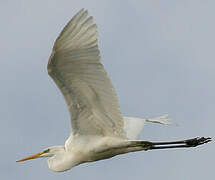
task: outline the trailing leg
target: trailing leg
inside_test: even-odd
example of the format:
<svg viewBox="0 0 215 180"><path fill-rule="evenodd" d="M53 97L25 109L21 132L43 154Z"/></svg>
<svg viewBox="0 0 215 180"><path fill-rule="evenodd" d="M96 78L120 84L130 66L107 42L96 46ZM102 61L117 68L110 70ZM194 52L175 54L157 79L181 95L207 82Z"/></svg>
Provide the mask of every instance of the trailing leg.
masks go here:
<svg viewBox="0 0 215 180"><path fill-rule="evenodd" d="M211 138L199 137L196 138L183 140L181 141L162 142L158 142L142 141L137 142L142 146L143 150L147 150L160 149L177 148L185 148L194 147L207 143L211 141Z"/></svg>

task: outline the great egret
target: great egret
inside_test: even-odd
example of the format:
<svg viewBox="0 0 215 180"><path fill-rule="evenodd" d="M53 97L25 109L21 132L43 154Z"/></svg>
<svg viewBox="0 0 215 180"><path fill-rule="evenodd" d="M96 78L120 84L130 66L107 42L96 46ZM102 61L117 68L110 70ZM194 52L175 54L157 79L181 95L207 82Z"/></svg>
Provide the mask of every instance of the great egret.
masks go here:
<svg viewBox="0 0 215 180"><path fill-rule="evenodd" d="M146 120L137 118L122 117L116 95L113 87L100 61L97 36L97 26L93 22L93 18L88 16L88 12L82 8L69 22L64 28L55 42L47 67L49 75L51 76L61 91L67 103L71 118L71 135L66 141L64 146L56 146L50 147L39 153L17 161L19 162L40 157L50 157L48 160L48 165L51 170L61 172L69 169L82 163L95 161L112 157L117 155L135 151L172 148L194 147L211 141L211 138L204 138L204 137L172 142L154 142L137 140L139 135L143 128L145 121L166 124L170 124L166 116Z"/></svg>

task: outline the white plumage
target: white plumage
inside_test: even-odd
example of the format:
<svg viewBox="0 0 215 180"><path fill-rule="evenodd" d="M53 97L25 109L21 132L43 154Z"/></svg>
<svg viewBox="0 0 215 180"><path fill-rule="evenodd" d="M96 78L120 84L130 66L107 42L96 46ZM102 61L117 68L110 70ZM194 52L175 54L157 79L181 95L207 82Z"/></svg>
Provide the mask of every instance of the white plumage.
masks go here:
<svg viewBox="0 0 215 180"><path fill-rule="evenodd" d="M162 116L150 119L146 119L131 117L124 117L124 131L126 135L127 138L131 140L136 140L138 139L140 135L143 130L145 123L146 122L157 123L166 125L170 125L173 124L169 121L168 120L168 115L164 115Z"/></svg>
<svg viewBox="0 0 215 180"><path fill-rule="evenodd" d="M88 12L82 9L74 16L64 28L57 39L55 43L47 66L48 72L61 91L67 103L71 119L71 133L64 146L53 146L39 153L20 160L18 162L40 157L50 157L48 161L49 168L54 171L64 171L82 163L100 160L112 157L117 155L135 151L179 147L193 147L210 141L210 138L197 138L189 140L170 142L155 143L147 141L143 141L137 140L143 128L145 121L163 124L170 124L166 115L152 119L145 119L126 117L122 118L117 97L111 82L106 73L103 66L100 61L100 53L98 47L98 38L97 27L93 22L93 18L88 16ZM162 146L166 144L180 144L173 146Z"/></svg>
<svg viewBox="0 0 215 180"><path fill-rule="evenodd" d="M49 74L53 79L63 94L67 103L71 116L72 132L81 134L98 135L121 136L123 132L123 121L116 95L110 80L107 75L100 61L100 55L97 42L97 26L93 22L93 17L87 17L88 12L81 9L65 27L56 41L48 65L48 70Z"/></svg>

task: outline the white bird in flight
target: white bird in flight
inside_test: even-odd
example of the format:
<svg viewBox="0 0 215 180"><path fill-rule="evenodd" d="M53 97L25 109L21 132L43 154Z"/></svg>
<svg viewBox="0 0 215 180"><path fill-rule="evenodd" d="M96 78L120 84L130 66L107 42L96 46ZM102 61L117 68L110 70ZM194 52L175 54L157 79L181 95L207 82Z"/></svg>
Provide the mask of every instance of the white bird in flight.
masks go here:
<svg viewBox="0 0 215 180"><path fill-rule="evenodd" d="M156 123L165 124L170 124L167 116L163 116L151 119L144 119L128 117L122 117L117 97L111 82L106 73L103 66L100 61L100 53L98 47L98 41L97 26L93 22L93 18L88 16L88 12L82 8L68 23L61 32L55 43L47 65L48 72L61 91L67 103L71 118L71 133L64 146L56 146L50 147L39 153L16 161L18 162L41 157L50 157L48 160L48 165L51 170L61 172L83 163L95 161L110 158L117 155L135 151L172 148L194 147L211 141L211 138L205 138L203 137L171 142L154 142L138 140L139 135L143 129L145 121Z"/></svg>

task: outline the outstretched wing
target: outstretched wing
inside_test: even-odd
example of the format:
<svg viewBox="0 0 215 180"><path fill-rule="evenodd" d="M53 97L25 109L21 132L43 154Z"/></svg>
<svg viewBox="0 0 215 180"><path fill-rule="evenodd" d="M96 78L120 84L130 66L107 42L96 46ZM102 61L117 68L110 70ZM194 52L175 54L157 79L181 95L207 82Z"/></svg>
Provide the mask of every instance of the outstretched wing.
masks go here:
<svg viewBox="0 0 215 180"><path fill-rule="evenodd" d="M97 26L93 22L93 18L88 16L88 12L82 9L74 16L64 28L55 42L47 67L49 75L51 76L61 91L67 103L71 117L72 134L91 135L114 136L122 136L123 132L123 120L121 115L117 98L111 82L106 73L100 61L100 53L98 48L97 31Z"/></svg>

